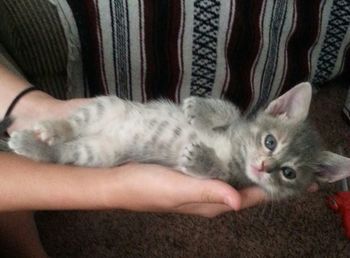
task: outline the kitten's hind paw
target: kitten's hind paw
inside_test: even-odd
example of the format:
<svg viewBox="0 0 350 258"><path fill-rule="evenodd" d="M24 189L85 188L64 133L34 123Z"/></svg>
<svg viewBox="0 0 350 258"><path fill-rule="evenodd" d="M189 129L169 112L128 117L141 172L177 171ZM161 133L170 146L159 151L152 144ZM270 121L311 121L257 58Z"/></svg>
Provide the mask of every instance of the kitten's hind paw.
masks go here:
<svg viewBox="0 0 350 258"><path fill-rule="evenodd" d="M22 131L16 131L12 133L9 139L8 144L9 148L14 152L18 154L29 158L34 160L41 161L51 161L49 146L45 143L40 141L37 137L35 132L31 130L24 130Z"/></svg>
<svg viewBox="0 0 350 258"><path fill-rule="evenodd" d="M193 176L201 178L221 178L223 173L221 169L220 161L216 157L215 151L212 149L206 146L202 143L193 142L185 147L182 154L180 158L180 170L184 173Z"/></svg>
<svg viewBox="0 0 350 258"><path fill-rule="evenodd" d="M67 121L63 120L47 120L45 121L41 121L35 125L34 126L34 130L37 136L41 141L46 143L51 146L55 144L64 142L71 138L72 130L71 126L70 125Z"/></svg>

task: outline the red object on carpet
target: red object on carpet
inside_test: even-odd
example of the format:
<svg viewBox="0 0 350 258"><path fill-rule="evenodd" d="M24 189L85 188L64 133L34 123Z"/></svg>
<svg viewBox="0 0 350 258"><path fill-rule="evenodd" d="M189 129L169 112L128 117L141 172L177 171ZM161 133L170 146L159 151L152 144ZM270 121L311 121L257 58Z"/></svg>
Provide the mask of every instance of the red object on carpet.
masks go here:
<svg viewBox="0 0 350 258"><path fill-rule="evenodd" d="M328 197L326 201L329 207L336 212L341 214L344 228L346 236L350 239L350 191L345 191L347 192L339 192L334 195Z"/></svg>

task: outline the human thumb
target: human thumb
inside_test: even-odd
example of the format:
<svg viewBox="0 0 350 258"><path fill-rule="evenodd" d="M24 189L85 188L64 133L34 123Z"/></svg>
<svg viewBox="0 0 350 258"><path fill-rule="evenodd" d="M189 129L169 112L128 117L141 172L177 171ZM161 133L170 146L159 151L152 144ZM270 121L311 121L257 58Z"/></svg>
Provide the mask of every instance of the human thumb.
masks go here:
<svg viewBox="0 0 350 258"><path fill-rule="evenodd" d="M203 185L202 190L198 192L199 196L197 196L198 200L203 203L221 203L225 204L230 207L234 210L239 210L241 201L240 195L237 190L232 187L226 183L216 180L209 180Z"/></svg>

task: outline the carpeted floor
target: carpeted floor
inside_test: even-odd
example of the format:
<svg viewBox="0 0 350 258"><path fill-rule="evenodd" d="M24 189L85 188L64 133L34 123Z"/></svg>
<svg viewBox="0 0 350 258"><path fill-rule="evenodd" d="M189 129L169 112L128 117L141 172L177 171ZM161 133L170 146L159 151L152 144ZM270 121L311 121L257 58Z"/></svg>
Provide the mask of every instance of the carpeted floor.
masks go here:
<svg viewBox="0 0 350 258"><path fill-rule="evenodd" d="M328 209L324 202L324 198L336 190L338 186L332 185L316 193L308 194L299 199L281 203L274 203L249 209L238 213L226 214L213 219L209 219L191 216L168 214L133 213L122 211L98 212L43 212L37 213L36 218L42 240L49 254L53 257L92 257L208 257L212 258L221 257L350 257L350 241L344 237L340 217ZM323 137L326 144L333 152L338 143L346 143L346 153L350 155L350 127L342 119L341 110L346 94L346 88L338 86L324 87L314 98L311 110L311 118Z"/></svg>

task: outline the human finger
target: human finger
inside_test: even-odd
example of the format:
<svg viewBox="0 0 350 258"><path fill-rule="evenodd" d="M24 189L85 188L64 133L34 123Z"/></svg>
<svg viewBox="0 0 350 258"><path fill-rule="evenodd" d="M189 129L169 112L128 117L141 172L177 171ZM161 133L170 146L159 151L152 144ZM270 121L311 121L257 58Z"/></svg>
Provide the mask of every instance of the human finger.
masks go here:
<svg viewBox="0 0 350 258"><path fill-rule="evenodd" d="M199 182L198 186L194 190L193 188L191 192L194 197L190 200L195 203L203 203L214 204L212 203L220 204L224 204L234 210L240 210L241 197L237 190L225 183L221 181L217 180L204 180L206 181Z"/></svg>
<svg viewBox="0 0 350 258"><path fill-rule="evenodd" d="M265 191L259 187L249 187L239 191L240 195L241 201L240 209L243 209L251 207L265 202L268 201L268 197Z"/></svg>
<svg viewBox="0 0 350 258"><path fill-rule="evenodd" d="M224 204L214 203L188 203L179 206L174 210L175 212L184 214L197 215L209 218L212 218L219 215L224 213L227 212L233 211L232 207L229 206Z"/></svg>

